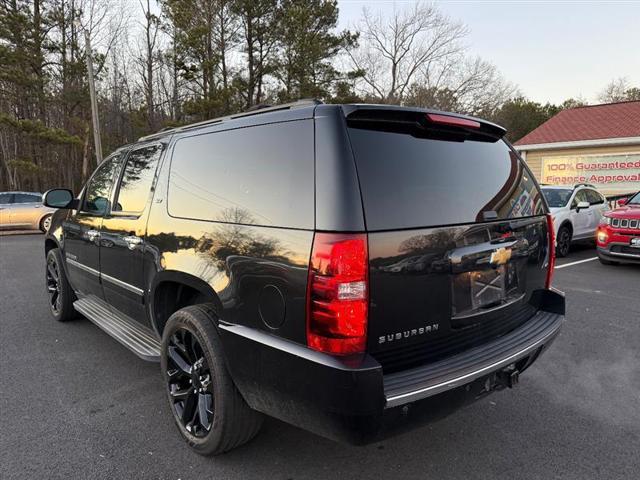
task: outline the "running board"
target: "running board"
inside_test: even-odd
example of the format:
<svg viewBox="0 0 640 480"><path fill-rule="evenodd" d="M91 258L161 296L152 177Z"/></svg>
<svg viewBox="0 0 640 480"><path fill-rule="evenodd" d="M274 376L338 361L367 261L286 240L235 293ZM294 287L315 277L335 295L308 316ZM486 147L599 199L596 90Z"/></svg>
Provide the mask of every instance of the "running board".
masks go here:
<svg viewBox="0 0 640 480"><path fill-rule="evenodd" d="M158 362L160 361L160 343L153 332L122 313L113 309L106 303L94 295L89 295L74 302L74 309L80 313L135 354L144 360Z"/></svg>

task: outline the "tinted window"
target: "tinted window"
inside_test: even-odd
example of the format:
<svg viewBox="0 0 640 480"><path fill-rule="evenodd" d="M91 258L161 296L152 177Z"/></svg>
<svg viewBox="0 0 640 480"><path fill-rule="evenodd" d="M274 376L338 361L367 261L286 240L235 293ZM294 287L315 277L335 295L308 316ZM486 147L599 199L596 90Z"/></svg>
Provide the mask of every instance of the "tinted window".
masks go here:
<svg viewBox="0 0 640 480"><path fill-rule="evenodd" d="M371 230L405 228L477 222L485 219L484 212L495 212L500 219L542 214L544 210L541 195L522 163L503 141L456 141L422 138L403 133L395 133L355 128L348 128L356 159L364 204L367 228Z"/></svg>
<svg viewBox="0 0 640 480"><path fill-rule="evenodd" d="M571 189L542 188L542 191L548 203L549 207L555 208L562 207L566 206L570 199L573 192L573 190Z"/></svg>
<svg viewBox="0 0 640 480"><path fill-rule="evenodd" d="M592 205L605 203L604 202L604 198L597 192L593 190L586 190L586 192L588 200Z"/></svg>
<svg viewBox="0 0 640 480"><path fill-rule="evenodd" d="M16 193L14 197L14 203L41 203L43 198L39 195L19 193Z"/></svg>
<svg viewBox="0 0 640 480"><path fill-rule="evenodd" d="M87 185L85 198L82 210L91 213L98 215L102 215L106 213L108 206L111 189L114 183L116 173L118 172L121 161L121 154L105 159L95 172Z"/></svg>
<svg viewBox="0 0 640 480"><path fill-rule="evenodd" d="M314 165L313 124L311 120L306 120L223 131L184 138L177 141L173 153L171 168L168 205L170 214L174 216L235 223L278 226L297 228L314 228Z"/></svg>
<svg viewBox="0 0 640 480"><path fill-rule="evenodd" d="M12 203L11 199L13 194L7 193L0 193L0 204L7 204Z"/></svg>
<svg viewBox="0 0 640 480"><path fill-rule="evenodd" d="M136 150L130 153L126 162L120 183L116 201L114 203L113 211L136 212L140 212L144 210L152 185L158 161L162 151L162 146L158 145L154 145Z"/></svg>

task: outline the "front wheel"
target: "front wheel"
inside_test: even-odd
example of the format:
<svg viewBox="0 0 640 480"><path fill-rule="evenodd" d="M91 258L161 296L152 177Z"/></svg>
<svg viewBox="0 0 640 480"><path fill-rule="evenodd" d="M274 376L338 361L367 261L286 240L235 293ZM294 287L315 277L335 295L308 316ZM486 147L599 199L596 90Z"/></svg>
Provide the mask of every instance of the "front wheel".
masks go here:
<svg viewBox="0 0 640 480"><path fill-rule="evenodd" d="M59 248L53 248L47 253L45 278L49 302L50 311L55 320L63 322L75 318L77 314L73 306L76 296L68 281L63 267L61 254Z"/></svg>
<svg viewBox="0 0 640 480"><path fill-rule="evenodd" d="M226 367L220 340L214 324L216 317L212 309L205 305L196 305L181 309L172 315L165 326L162 343L161 366L166 385L169 404L176 424L182 436L197 453L204 455L214 455L226 452L251 440L258 432L262 423L262 415L249 407L237 389Z"/></svg>
<svg viewBox="0 0 640 480"><path fill-rule="evenodd" d="M44 233L47 233L51 225L51 219L52 215L47 215L41 219L39 226L40 230Z"/></svg>
<svg viewBox="0 0 640 480"><path fill-rule="evenodd" d="M569 228L563 225L558 232L556 243L556 253L558 257L565 257L569 252L570 247L571 243L571 232Z"/></svg>

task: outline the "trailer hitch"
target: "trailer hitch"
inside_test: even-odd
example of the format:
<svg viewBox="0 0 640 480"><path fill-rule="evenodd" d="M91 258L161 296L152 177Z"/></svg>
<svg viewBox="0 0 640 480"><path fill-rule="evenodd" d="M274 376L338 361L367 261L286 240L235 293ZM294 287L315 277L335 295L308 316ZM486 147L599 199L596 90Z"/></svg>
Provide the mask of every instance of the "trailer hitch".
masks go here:
<svg viewBox="0 0 640 480"><path fill-rule="evenodd" d="M517 369L515 364L511 364L506 367L497 373L496 380L498 384L504 387L512 388L519 383L519 375L520 371Z"/></svg>

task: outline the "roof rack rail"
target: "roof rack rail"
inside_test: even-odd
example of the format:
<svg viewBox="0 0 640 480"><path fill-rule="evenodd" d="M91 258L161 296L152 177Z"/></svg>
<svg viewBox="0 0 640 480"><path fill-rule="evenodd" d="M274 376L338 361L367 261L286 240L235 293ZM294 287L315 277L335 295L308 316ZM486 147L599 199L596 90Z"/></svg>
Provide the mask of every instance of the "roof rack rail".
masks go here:
<svg viewBox="0 0 640 480"><path fill-rule="evenodd" d="M595 189L597 188L595 185L587 183L578 183L574 185L573 189L575 189L579 187L586 187Z"/></svg>
<svg viewBox="0 0 640 480"><path fill-rule="evenodd" d="M260 104L253 106L246 111L236 114L220 117L182 126L171 128L165 128L155 133L140 137L138 141L145 141L155 139L170 134L218 123L239 118L271 112L306 106L317 105L324 103L318 99L301 99L296 101L282 104L272 105Z"/></svg>

